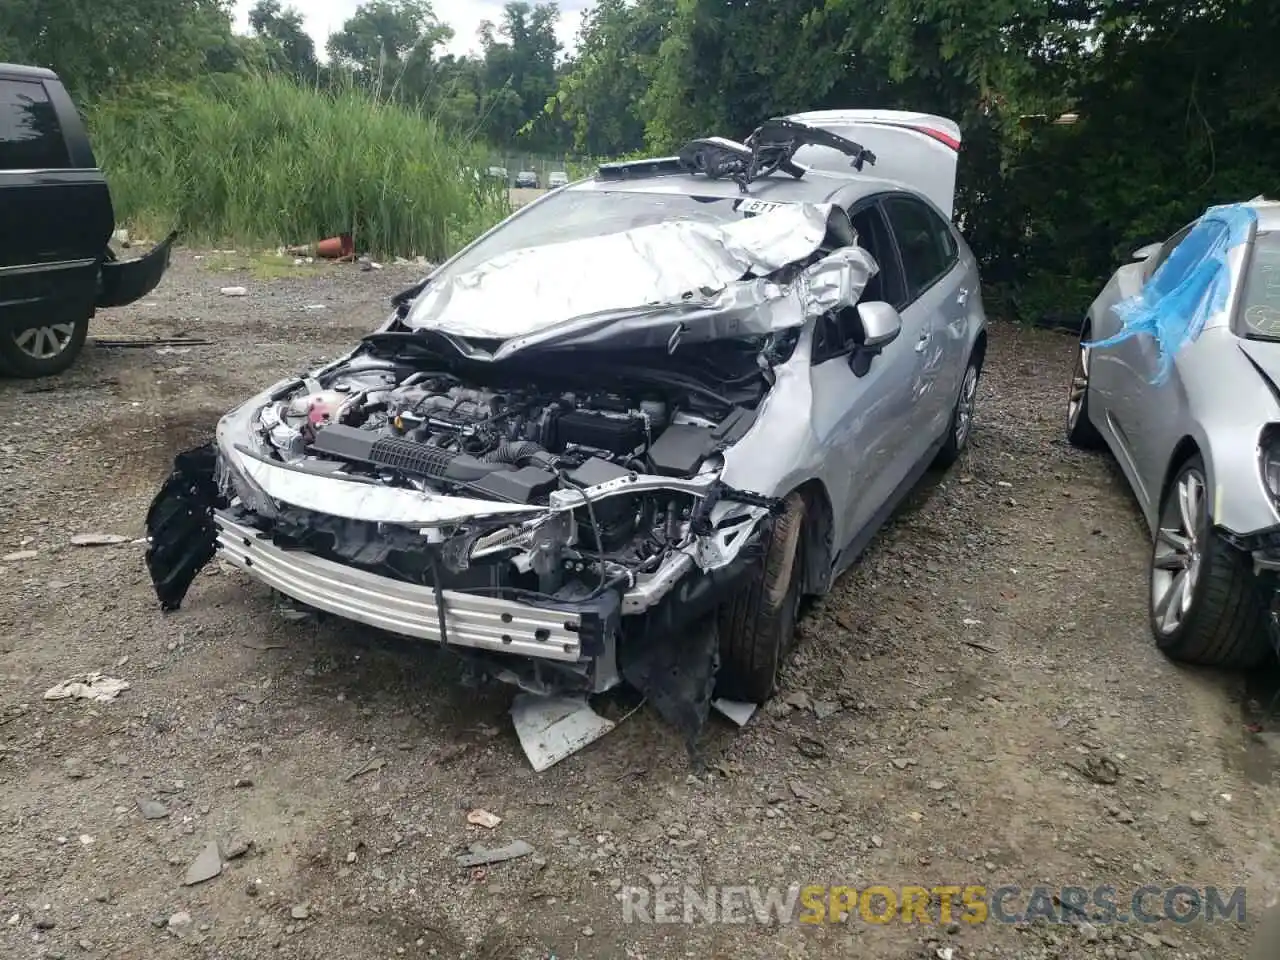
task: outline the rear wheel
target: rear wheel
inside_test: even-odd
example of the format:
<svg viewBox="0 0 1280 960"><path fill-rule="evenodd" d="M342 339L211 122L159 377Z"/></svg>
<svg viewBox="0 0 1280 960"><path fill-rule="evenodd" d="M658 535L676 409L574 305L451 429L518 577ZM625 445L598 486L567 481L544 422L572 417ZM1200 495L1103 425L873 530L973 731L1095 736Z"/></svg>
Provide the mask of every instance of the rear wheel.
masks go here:
<svg viewBox="0 0 1280 960"><path fill-rule="evenodd" d="M944 470L956 462L966 447L972 432L974 417L976 410L976 395L980 372L980 364L977 357L971 357L962 379L961 388L949 423L947 437L934 459L934 466Z"/></svg>
<svg viewBox="0 0 1280 960"><path fill-rule="evenodd" d="M1244 668L1260 665L1270 654L1263 598L1247 557L1221 540L1213 531L1209 519L1209 491L1202 457L1195 455L1180 468L1161 506L1158 528L1154 541L1150 569L1150 622L1157 646L1172 659L1203 665Z"/></svg>
<svg viewBox="0 0 1280 960"><path fill-rule="evenodd" d="M0 370L13 376L24 378L36 378L58 374L69 368L81 353L86 340L89 323L87 318L80 321L57 323L0 331Z"/></svg>
<svg viewBox="0 0 1280 960"><path fill-rule="evenodd" d="M1067 439L1070 444L1082 449L1099 449L1103 444L1103 438L1090 418L1089 409L1089 380L1091 356L1091 349L1088 345L1091 335L1090 327L1086 323L1081 332L1068 398L1067 417Z"/></svg>
<svg viewBox="0 0 1280 960"><path fill-rule="evenodd" d="M763 703L775 692L780 667L794 640L803 576L803 529L806 510L802 494L794 493L787 498L784 512L774 520L762 560L746 587L722 607L719 616L720 667L717 679L717 694L729 699Z"/></svg>

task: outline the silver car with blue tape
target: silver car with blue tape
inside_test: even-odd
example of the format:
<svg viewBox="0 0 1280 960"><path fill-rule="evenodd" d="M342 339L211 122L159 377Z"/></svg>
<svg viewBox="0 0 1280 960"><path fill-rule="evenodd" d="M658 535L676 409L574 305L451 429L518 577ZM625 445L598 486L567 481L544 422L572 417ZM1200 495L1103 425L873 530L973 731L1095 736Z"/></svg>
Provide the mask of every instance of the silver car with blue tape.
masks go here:
<svg viewBox="0 0 1280 960"><path fill-rule="evenodd" d="M1119 268L1090 308L1082 328L1068 402L1068 440L1080 448L1109 448L1136 496L1152 535L1149 577L1150 626L1157 645L1174 660L1249 668L1269 659L1277 647L1277 580L1280 558L1280 204L1260 199L1213 207L1164 241L1137 249L1131 262Z"/></svg>

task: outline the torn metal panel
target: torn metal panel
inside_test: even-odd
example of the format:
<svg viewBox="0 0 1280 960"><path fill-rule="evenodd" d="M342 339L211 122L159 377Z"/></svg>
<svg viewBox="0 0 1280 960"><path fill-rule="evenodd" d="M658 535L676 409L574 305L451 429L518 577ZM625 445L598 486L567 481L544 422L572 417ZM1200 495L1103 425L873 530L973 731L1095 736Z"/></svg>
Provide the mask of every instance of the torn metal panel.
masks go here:
<svg viewBox="0 0 1280 960"><path fill-rule="evenodd" d="M792 204L724 226L689 220L666 221L612 234L516 250L492 259L474 270L434 281L414 302L404 321L409 328L434 330L460 337L507 339L524 336L581 318L698 303L749 276L761 276L814 254L824 239L831 208L829 204Z"/></svg>
<svg viewBox="0 0 1280 960"><path fill-rule="evenodd" d="M516 696L511 709L513 724L522 747L534 770L541 772L588 746L614 729L616 724L592 711L585 697L538 696L530 693L521 693Z"/></svg>
<svg viewBox="0 0 1280 960"><path fill-rule="evenodd" d="M1231 289L1231 257L1253 236L1258 214L1245 203L1211 207L1174 249L1137 294L1115 304L1112 309L1123 324L1119 332L1110 337L1089 343L1091 348L1106 348L1143 333L1153 336L1159 350L1159 364L1151 379L1152 384L1166 383L1171 373L1175 357L1181 349L1198 337L1209 319L1227 308Z"/></svg>

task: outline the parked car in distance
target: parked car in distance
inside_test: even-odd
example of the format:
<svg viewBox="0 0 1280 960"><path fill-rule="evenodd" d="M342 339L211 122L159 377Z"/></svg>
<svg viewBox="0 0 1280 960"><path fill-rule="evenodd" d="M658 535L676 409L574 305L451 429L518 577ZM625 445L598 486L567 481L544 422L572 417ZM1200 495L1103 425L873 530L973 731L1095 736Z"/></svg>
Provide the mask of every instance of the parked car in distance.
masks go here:
<svg viewBox="0 0 1280 960"><path fill-rule="evenodd" d="M521 171L516 174L515 183L516 188L535 189L539 187L539 180L536 171Z"/></svg>
<svg viewBox="0 0 1280 960"><path fill-rule="evenodd" d="M214 442L181 455L149 510L147 562L162 606L173 610L214 551L248 576L306 606L438 644L487 663L494 674L529 688L579 694L603 691L625 679L680 716L699 714L671 704L706 703L713 685L732 700L768 699L795 636L801 597L826 593L928 467L955 462L970 439L987 335L977 262L950 220L960 133L954 122L921 114L846 111L763 123L745 145L718 138L691 142L679 156L601 166L595 177L541 195L401 294L383 327L321 370L268 387L221 419Z"/></svg>
<svg viewBox="0 0 1280 960"><path fill-rule="evenodd" d="M492 166L488 168L488 176L505 184L509 183L509 176L506 167Z"/></svg>
<svg viewBox="0 0 1280 960"><path fill-rule="evenodd" d="M95 309L121 306L141 298L156 287L167 268L175 233L138 260L119 261L109 246L115 224L108 185L95 160L83 122L64 87L53 71L32 67L0 63L0 373L27 378L57 374L70 367L82 350Z"/></svg>
<svg viewBox="0 0 1280 960"><path fill-rule="evenodd" d="M1082 326L1067 406L1067 438L1079 448L1109 448L1133 491L1152 535L1148 593L1151 631L1159 648L1172 658L1194 663L1248 668L1267 660L1276 648L1277 572L1280 568L1280 264L1280 204L1259 200L1211 208L1163 242L1143 246L1113 275L1089 309Z"/></svg>
<svg viewBox="0 0 1280 960"><path fill-rule="evenodd" d="M548 189L556 189L567 185L569 181L567 173L563 171L553 171L548 176Z"/></svg>

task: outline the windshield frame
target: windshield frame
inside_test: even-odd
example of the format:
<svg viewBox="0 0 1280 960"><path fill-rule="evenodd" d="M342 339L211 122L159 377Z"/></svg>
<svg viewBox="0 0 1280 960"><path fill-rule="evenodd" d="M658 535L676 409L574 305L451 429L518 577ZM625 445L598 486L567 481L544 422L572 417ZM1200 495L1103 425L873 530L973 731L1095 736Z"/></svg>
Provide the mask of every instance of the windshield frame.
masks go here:
<svg viewBox="0 0 1280 960"><path fill-rule="evenodd" d="M1280 262L1280 229L1264 229L1258 227L1247 249L1247 255L1241 265L1237 291L1236 303L1231 322L1232 331L1243 339L1265 343L1280 343L1280 324L1275 333L1269 334L1256 329L1245 319L1245 314L1250 306L1255 306L1259 304L1248 304L1247 299L1256 263L1259 245L1265 243L1269 253L1274 252Z"/></svg>

